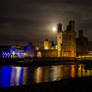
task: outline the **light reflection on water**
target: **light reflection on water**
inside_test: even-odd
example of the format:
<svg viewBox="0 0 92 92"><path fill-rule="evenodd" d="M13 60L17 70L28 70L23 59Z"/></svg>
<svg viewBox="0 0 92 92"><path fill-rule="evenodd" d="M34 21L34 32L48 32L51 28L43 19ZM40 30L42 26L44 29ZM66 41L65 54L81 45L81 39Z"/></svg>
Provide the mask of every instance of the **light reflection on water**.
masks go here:
<svg viewBox="0 0 92 92"><path fill-rule="evenodd" d="M92 76L92 69L88 69L85 65L52 65L54 66L49 66L33 67L0 67L0 87L6 87L20 85L24 85L34 83L48 82L51 81L58 81L64 79L70 78L81 77Z"/></svg>

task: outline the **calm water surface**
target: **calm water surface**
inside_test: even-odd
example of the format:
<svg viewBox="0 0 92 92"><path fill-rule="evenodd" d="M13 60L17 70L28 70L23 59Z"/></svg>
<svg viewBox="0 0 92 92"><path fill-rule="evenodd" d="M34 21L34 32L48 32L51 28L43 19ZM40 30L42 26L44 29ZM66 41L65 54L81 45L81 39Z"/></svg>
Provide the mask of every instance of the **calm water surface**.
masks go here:
<svg viewBox="0 0 92 92"><path fill-rule="evenodd" d="M92 69L88 69L87 66L83 65L53 65L51 66L32 67L0 67L0 87L6 87L18 85L25 85L33 83L49 82L50 81L58 81L64 79L70 78L81 77L92 76Z"/></svg>

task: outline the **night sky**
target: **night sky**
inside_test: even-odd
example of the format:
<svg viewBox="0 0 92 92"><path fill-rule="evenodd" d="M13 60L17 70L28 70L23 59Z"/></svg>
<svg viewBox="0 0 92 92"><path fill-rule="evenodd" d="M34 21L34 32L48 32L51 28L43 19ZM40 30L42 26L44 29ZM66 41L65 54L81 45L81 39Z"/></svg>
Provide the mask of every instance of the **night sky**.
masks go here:
<svg viewBox="0 0 92 92"><path fill-rule="evenodd" d="M79 29L83 29L85 33L86 36L88 36L89 40L92 41L92 4L92 0L0 0L0 44L18 42L16 43L35 42L42 41L47 38L48 38L51 40L55 40L57 34L52 32L52 27L57 25L57 23L61 23L64 25L63 28L64 29L66 28L64 27L68 24L69 20L75 20L76 24L76 33Z"/></svg>

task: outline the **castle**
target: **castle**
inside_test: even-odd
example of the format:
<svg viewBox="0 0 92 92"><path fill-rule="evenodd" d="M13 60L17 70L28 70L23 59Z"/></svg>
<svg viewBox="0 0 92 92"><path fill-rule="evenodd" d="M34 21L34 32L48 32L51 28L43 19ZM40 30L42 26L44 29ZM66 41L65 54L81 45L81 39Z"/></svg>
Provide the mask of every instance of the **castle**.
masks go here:
<svg viewBox="0 0 92 92"><path fill-rule="evenodd" d="M55 46L51 40L50 42L47 38L44 42L44 49L40 50L41 54L41 57L75 57L79 55L84 55L88 54L88 38L83 36L83 31L81 31L83 30L79 31L79 37L76 38L75 25L75 21L71 20L70 22L69 20L69 23L66 28L66 30L63 30L62 25L61 23L57 24L57 43Z"/></svg>

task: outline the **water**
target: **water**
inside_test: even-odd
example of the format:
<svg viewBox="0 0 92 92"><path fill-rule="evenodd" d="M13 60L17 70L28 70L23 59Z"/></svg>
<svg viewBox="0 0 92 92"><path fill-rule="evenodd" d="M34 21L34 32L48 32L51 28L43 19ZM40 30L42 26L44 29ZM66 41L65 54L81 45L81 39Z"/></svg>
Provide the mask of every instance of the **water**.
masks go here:
<svg viewBox="0 0 92 92"><path fill-rule="evenodd" d="M49 82L50 81L58 81L64 79L70 78L81 77L92 76L92 69L88 69L87 66L86 66L82 64L83 65L54 65L48 66L32 67L0 67L0 87L18 86L19 85L27 85L33 83Z"/></svg>

